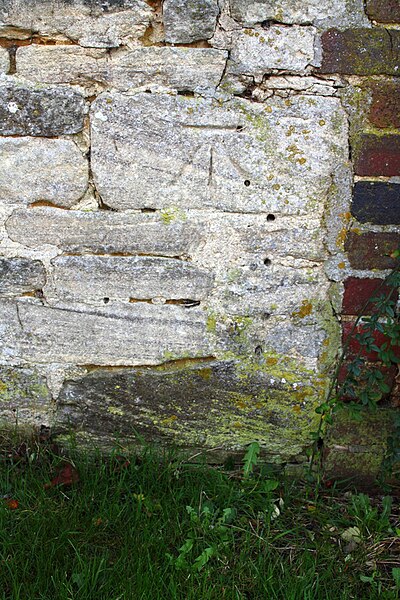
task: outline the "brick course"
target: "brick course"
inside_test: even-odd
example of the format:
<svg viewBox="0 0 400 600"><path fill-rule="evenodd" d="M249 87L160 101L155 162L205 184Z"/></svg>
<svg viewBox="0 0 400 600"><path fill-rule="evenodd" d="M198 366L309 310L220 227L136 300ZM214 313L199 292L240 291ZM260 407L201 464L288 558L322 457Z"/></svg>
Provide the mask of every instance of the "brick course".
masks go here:
<svg viewBox="0 0 400 600"><path fill-rule="evenodd" d="M378 225L400 224L400 185L384 182L370 182L363 181L355 183L351 208L352 215L361 223L370 223Z"/></svg>
<svg viewBox="0 0 400 600"><path fill-rule="evenodd" d="M366 176L400 176L400 135L394 135L394 134L378 136L373 134L362 134L356 142L356 149L354 163L354 170L357 175Z"/></svg>
<svg viewBox="0 0 400 600"><path fill-rule="evenodd" d="M399 233L374 232L358 233L351 231L348 236L345 243L345 248L348 253L350 265L355 269L365 270L372 269L392 269L396 266L398 261L390 256L399 246Z"/></svg>
<svg viewBox="0 0 400 600"><path fill-rule="evenodd" d="M366 5L366 10L367 14L370 18L382 23L389 23L400 22L400 5L399 0L367 0Z"/></svg>

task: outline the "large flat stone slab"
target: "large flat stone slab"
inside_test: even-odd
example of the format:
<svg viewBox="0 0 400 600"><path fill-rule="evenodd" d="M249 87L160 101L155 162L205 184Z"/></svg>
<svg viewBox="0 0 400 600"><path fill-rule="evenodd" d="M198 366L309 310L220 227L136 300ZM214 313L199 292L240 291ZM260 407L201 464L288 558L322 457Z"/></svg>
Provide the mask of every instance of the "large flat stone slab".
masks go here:
<svg viewBox="0 0 400 600"><path fill-rule="evenodd" d="M158 364L164 362L172 354L178 357L186 357L211 354L210 346L206 334L206 315L201 309L169 305L161 306L144 303L112 305L102 308L90 308L86 305L75 303L49 307L28 298L16 301L0 300L0 363L19 364L26 361L41 364L58 363L67 364L123 365Z"/></svg>
<svg viewBox="0 0 400 600"><path fill-rule="evenodd" d="M151 10L150 6L143 0L59 0L55 3L44 0L3 0L0 6L0 17L3 27L14 27L29 30L44 36L71 40L83 46L94 47L115 47L137 41L145 32L150 22Z"/></svg>
<svg viewBox="0 0 400 600"><path fill-rule="evenodd" d="M163 215L155 214L119 214L109 211L67 211L49 207L36 207L32 209L16 209L5 224L10 238L30 248L36 248L48 244L56 246L65 252L103 254L142 254L168 256L190 255L205 237L205 229L202 223L173 218L173 213Z"/></svg>
<svg viewBox="0 0 400 600"><path fill-rule="evenodd" d="M149 88L162 86L181 91L189 90L210 95L214 92L222 77L226 63L227 51L205 48L142 47L116 53L110 58L105 50L82 48L70 45L60 46L43 46L33 45L19 48L17 54L17 74L27 80L39 83L56 84L75 84L91 89L97 87L112 87L124 91L145 86Z"/></svg>
<svg viewBox="0 0 400 600"><path fill-rule="evenodd" d="M233 361L198 362L198 364L166 365L161 369L125 369L112 371L96 370L86 376L66 381L59 395L55 429L60 433L67 433L73 428L80 442L111 447L117 437L120 443L136 442L135 432L139 432L149 443L167 443L190 448L216 449L220 459L222 451L239 450L252 441L258 440L265 454L283 461L298 455L309 442L309 431L312 426L315 397L308 375L304 374L305 387L297 392L292 386L280 381L271 381L271 375L255 372L244 378L239 366Z"/></svg>
<svg viewBox="0 0 400 600"><path fill-rule="evenodd" d="M33 88L9 82L0 86L0 135L38 136L49 137L77 133L83 129L84 107L84 99L81 94L66 88Z"/></svg>
<svg viewBox="0 0 400 600"><path fill-rule="evenodd" d="M9 71L10 63L9 55L8 51L4 48L0 47L0 73L6 73Z"/></svg>
<svg viewBox="0 0 400 600"><path fill-rule="evenodd" d="M34 291L42 288L46 282L46 274L45 269L41 261L24 258L0 258L0 295L15 295Z"/></svg>
<svg viewBox="0 0 400 600"><path fill-rule="evenodd" d="M207 99L139 93L128 98L117 94L102 94L92 107L92 166L95 183L104 203L117 210L147 208L161 209L173 205L181 209L216 209L238 212L278 212L282 214L301 215L322 211L330 189L333 170L347 164L347 119L336 98L297 96L289 100L275 98L264 104L256 104L239 98L222 104Z"/></svg>
<svg viewBox="0 0 400 600"><path fill-rule="evenodd" d="M14 430L18 422L18 428L33 427L38 431L42 425L49 426L53 409L53 401L44 377L39 375L34 368L20 368L0 366L0 430L7 435L7 430Z"/></svg>
<svg viewBox="0 0 400 600"><path fill-rule="evenodd" d="M28 204L40 201L50 202L58 206L69 207L78 201L85 192L88 184L88 162L72 140L60 139L42 139L26 137L19 138L11 137L2 137L0 141L0 202L6 204Z"/></svg>
<svg viewBox="0 0 400 600"><path fill-rule="evenodd" d="M213 281L213 276L207 272L196 267L189 262L170 258L146 257L142 256L132 257L82 256L60 256L52 260L52 276L48 286L45 291L46 298L50 295L65 301L79 301L88 303L103 301L104 296L109 299L138 300L161 298L165 300L182 300L187 299L199 301L205 299L212 289Z"/></svg>

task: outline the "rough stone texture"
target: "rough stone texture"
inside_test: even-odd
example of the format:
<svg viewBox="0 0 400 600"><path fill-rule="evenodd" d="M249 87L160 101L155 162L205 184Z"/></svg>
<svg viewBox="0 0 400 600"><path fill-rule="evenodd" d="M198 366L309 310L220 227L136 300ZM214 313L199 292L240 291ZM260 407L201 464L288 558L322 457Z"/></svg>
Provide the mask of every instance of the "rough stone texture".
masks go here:
<svg viewBox="0 0 400 600"><path fill-rule="evenodd" d="M20 294L37 290L43 287L46 282L46 274L43 264L38 260L34 260L15 257L17 258L0 258L0 295L13 295Z"/></svg>
<svg viewBox="0 0 400 600"><path fill-rule="evenodd" d="M17 74L26 79L36 82L45 82L51 84L69 83L91 88L94 86L107 87L111 86L124 91L144 86L151 88L161 86L179 90L187 90L211 94L220 81L225 68L227 53L221 50L200 48L143 47L117 53L110 59L104 50L87 49L74 46L28 46L17 49Z"/></svg>
<svg viewBox="0 0 400 600"><path fill-rule="evenodd" d="M210 355L210 346L206 336L206 314L198 308L185 309L179 306L161 306L144 303L112 305L102 308L92 308L82 304L61 304L57 308L44 306L38 301L27 298L14 303L8 300L0 300L0 321L3 325L0 329L0 361L15 364L26 361L40 364L57 363L80 365L90 364L101 365L140 365L163 363L172 354L177 357L206 356Z"/></svg>
<svg viewBox="0 0 400 600"><path fill-rule="evenodd" d="M197 0L195 3L190 0L165 0L163 4L163 18L165 33L165 41L171 43L188 43L200 40L205 40L210 39L213 35L215 30L217 17L219 13L218 0Z"/></svg>
<svg viewBox="0 0 400 600"><path fill-rule="evenodd" d="M366 0L366 11L369 17L379 22L386 23L391 23L400 22L400 5L398 0Z"/></svg>
<svg viewBox="0 0 400 600"><path fill-rule="evenodd" d="M391 134L387 135L362 134L359 138L356 143L354 166L355 173L358 175L371 176L400 176L400 135L395 135Z"/></svg>
<svg viewBox="0 0 400 600"><path fill-rule="evenodd" d="M169 215L163 216L155 214L118 214L108 211L86 212L61 210L49 207L36 207L32 209L22 209L14 211L8 220L6 226L11 239L32 248L48 244L56 246L65 252L76 253L112 254L123 253L174 256L190 255L204 238L204 228L201 223L189 223L179 220L169 219Z"/></svg>
<svg viewBox="0 0 400 600"><path fill-rule="evenodd" d="M399 247L399 234L395 233L378 233L372 232L362 233L350 232L346 241L346 249L348 253L349 262L354 269L394 269L398 261L390 256Z"/></svg>
<svg viewBox="0 0 400 600"><path fill-rule="evenodd" d="M4 48L0 47L0 73L7 73L9 70L10 64L9 55L8 51Z"/></svg>
<svg viewBox="0 0 400 600"><path fill-rule="evenodd" d="M285 388L291 387L278 382L274 385L266 375L256 372L244 379L234 362L214 361L191 365L175 367L167 364L163 369L136 369L111 371L97 370L79 379L66 381L60 394L56 422L56 430L66 433L71 425L77 432L78 439L82 441L95 440L103 445L111 445L114 437L135 442L134 431L139 431L149 442L161 440L188 447L216 448L221 446L225 450L237 450L257 438L264 450L272 459L278 452L282 461L298 455L304 447L304 435L312 420L312 399L308 396L309 388L299 391L298 395L288 394Z"/></svg>
<svg viewBox="0 0 400 600"><path fill-rule="evenodd" d="M36 89L14 84L10 82L0 86L0 135L40 136L49 137L67 134L73 134L82 130L84 114L84 98L75 91L62 88Z"/></svg>
<svg viewBox="0 0 400 600"><path fill-rule="evenodd" d="M151 8L144 0L63 0L56 2L45 0L2 0L0 4L0 20L4 26L20 28L30 30L43 36L72 40L83 46L94 47L116 47L137 41L145 32L150 22Z"/></svg>
<svg viewBox="0 0 400 600"><path fill-rule="evenodd" d="M334 29L324 32L322 36L323 58L322 65L320 69L321 73L337 73L361 75L377 75L381 74L392 75L399 75L400 63L400 31L387 29L350 29L342 32Z"/></svg>
<svg viewBox="0 0 400 600"><path fill-rule="evenodd" d="M111 299L134 299L141 300L159 298L175 300L184 299L201 300L205 298L212 289L213 277L209 274L184 261L173 259L153 257L118 257L86 256L82 257L72 256L62 256L52 260L53 268L52 279L45 291L46 297L53 296L69 301L94 302L102 301L104 297Z"/></svg>
<svg viewBox="0 0 400 600"><path fill-rule="evenodd" d="M382 128L400 128L400 84L393 82L384 82L386 83L375 84L372 89L372 101L369 116L370 122L377 127Z"/></svg>
<svg viewBox="0 0 400 600"><path fill-rule="evenodd" d="M45 139L4 137L0 139L0 202L5 204L20 203L26 204L41 201L50 202L58 206L69 207L79 200L86 190L88 182L88 168L87 161L73 141L60 139Z"/></svg>
<svg viewBox="0 0 400 600"><path fill-rule="evenodd" d="M311 210L315 211L328 192L331 184L332 164L343 164L346 160L346 122L338 101L333 98L312 98L297 96L287 103L282 99L272 100L265 106L238 99L220 105L204 99L140 94L130 97L104 94L92 105L92 168L97 189L106 204L115 209L177 207L178 211L193 208L211 208L239 212L279 212L285 214L306 214Z"/></svg>
<svg viewBox="0 0 400 600"><path fill-rule="evenodd" d="M275 69L287 70L295 72L301 72L310 64L315 64L315 52L314 47L316 31L313 27L285 27L274 25L266 30L261 27L241 30L234 35L228 68L228 74L254 76L257 81L261 81L263 75Z"/></svg>
<svg viewBox="0 0 400 600"><path fill-rule="evenodd" d="M6 427L14 430L17 423L19 428L30 426L39 429L41 425L48 426L50 422L50 418L53 408L52 398L44 378L37 373L35 369L31 368L12 368L0 366L0 429L4 435Z"/></svg>
<svg viewBox="0 0 400 600"><path fill-rule="evenodd" d="M250 26L266 21L278 22L292 24L308 24L312 22L327 27L332 25L341 26L360 25L368 22L364 14L364 8L362 0L351 1L347 0L308 0L304 2L300 0L230 0L231 15L243 25Z"/></svg>
<svg viewBox="0 0 400 600"><path fill-rule="evenodd" d="M384 284L382 279L372 278L364 278L350 277L344 283L344 292L342 306L342 314L347 315L369 315L374 313L377 309L375 304L371 300L382 295L390 296L393 302L397 302L398 294L393 288Z"/></svg>
<svg viewBox="0 0 400 600"><path fill-rule="evenodd" d="M375 182L363 181L356 183L354 187L353 198L351 206L351 213L359 222L364 223L369 222L377 225L400 224L400 185L383 182Z"/></svg>

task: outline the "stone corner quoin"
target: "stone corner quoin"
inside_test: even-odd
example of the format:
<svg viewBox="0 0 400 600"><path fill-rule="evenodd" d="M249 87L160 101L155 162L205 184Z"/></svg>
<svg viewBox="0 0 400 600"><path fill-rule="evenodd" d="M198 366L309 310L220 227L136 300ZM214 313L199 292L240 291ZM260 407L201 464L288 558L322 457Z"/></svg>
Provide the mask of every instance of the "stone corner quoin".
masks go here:
<svg viewBox="0 0 400 600"><path fill-rule="evenodd" d="M354 295L370 289L392 264L385 254L398 236L399 108L396 96L400 49L396 3L363 0L280 0L166 0L160 5L142 0L7 0L0 4L0 372L1 420L11 425L13 410L18 410L20 422L36 429L45 424L61 437L72 427L83 445L94 442L108 449L116 438L134 443L136 429L149 440L234 453L256 438L268 460L279 462L301 461L314 427L315 409L322 401L341 342L340 315L343 292L346 323L355 315Z"/></svg>

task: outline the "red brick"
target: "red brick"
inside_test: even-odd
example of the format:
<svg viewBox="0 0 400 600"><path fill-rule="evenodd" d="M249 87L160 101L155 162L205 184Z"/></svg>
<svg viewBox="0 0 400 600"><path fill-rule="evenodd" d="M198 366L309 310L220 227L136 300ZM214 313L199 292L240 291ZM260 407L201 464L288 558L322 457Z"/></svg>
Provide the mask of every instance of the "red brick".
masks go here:
<svg viewBox="0 0 400 600"><path fill-rule="evenodd" d="M400 246L400 236L396 233L370 232L358 234L352 230L347 237L345 244L345 248L348 253L348 258L351 266L356 269L366 270L371 269L394 269L398 264L398 259L391 258L390 254Z"/></svg>
<svg viewBox="0 0 400 600"><path fill-rule="evenodd" d="M337 73L363 75L399 75L400 43L400 30L387 30L380 28L375 29L350 29L342 31L332 29L323 33L322 37L323 59L320 73Z"/></svg>
<svg viewBox="0 0 400 600"><path fill-rule="evenodd" d="M358 140L355 156L355 162L354 167L356 175L371 176L400 176L400 135L384 135L380 136L372 134L362 134Z"/></svg>
<svg viewBox="0 0 400 600"><path fill-rule="evenodd" d="M342 314L347 315L370 315L377 311L373 303L369 302L372 297L381 295L390 296L393 301L397 303L398 295L398 291L382 283L382 279L366 278L363 279L354 277L349 277L344 283L344 294L342 306Z"/></svg>
<svg viewBox="0 0 400 600"><path fill-rule="evenodd" d="M377 362L372 363L366 362L361 367L360 383L366 379L369 370L373 368L378 368L383 375L383 381L387 384L390 389L388 393L383 395L382 399L388 398L392 392L395 386L397 373L398 373L398 367L394 365L390 367L385 366L381 363ZM338 384L340 385L344 383L348 375L349 366L352 364L351 360L348 360L341 365L338 376ZM354 400L350 394L344 394L341 397L342 400Z"/></svg>
<svg viewBox="0 0 400 600"><path fill-rule="evenodd" d="M361 334L367 331L363 325L358 325L353 332L353 322L342 322L342 343L345 344L350 336L350 340L347 349L346 357L349 358L359 356L366 359L371 362L375 362L379 361L377 352L373 351L367 351L354 336L357 334ZM391 341L385 335L378 331L375 331L373 336L374 338L374 342L379 348L383 344ZM396 356L400 358L400 346L391 347Z"/></svg>
<svg viewBox="0 0 400 600"><path fill-rule="evenodd" d="M400 4L399 0L367 0L366 5L366 11L368 16L372 19L378 22L385 23L391 23L400 22Z"/></svg>
<svg viewBox="0 0 400 600"><path fill-rule="evenodd" d="M372 101L370 109L369 118L370 122L379 128L400 128L400 83L386 83L375 84L372 88Z"/></svg>

